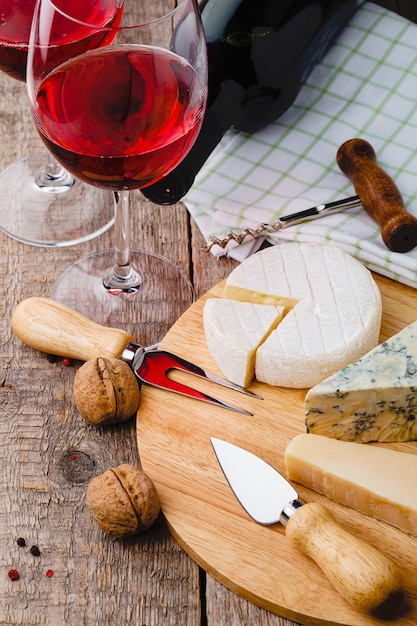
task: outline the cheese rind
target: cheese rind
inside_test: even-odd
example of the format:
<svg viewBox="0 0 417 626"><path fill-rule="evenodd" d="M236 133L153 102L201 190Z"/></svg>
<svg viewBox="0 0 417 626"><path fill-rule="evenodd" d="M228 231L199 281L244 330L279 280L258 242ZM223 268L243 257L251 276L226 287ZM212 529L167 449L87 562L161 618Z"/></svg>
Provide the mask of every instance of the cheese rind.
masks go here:
<svg viewBox="0 0 417 626"><path fill-rule="evenodd" d="M271 247L251 256L234 269L227 279L224 292L225 297L238 293L251 293L251 302L256 296L256 291L262 295L268 294L280 300L289 309L283 320L258 349L256 355L255 373L257 380L271 385L299 388L311 387L317 383L367 352L378 343L382 309L380 293L369 271L359 262L341 249L328 245L291 243Z"/></svg>
<svg viewBox="0 0 417 626"><path fill-rule="evenodd" d="M223 294L223 297L229 299L244 302L249 302L255 304L260 304L278 306L283 307L286 312L294 307L297 303L298 299L271 293L266 293L252 289L244 288L230 284L226 282Z"/></svg>
<svg viewBox="0 0 417 626"><path fill-rule="evenodd" d="M270 305L256 304L225 299L209 298L205 303L203 310L203 320L207 345L212 356L224 375L232 382L244 387L248 387L254 376L256 350L282 318L284 308Z"/></svg>
<svg viewBox="0 0 417 626"><path fill-rule="evenodd" d="M371 442L409 441L417 439L417 321L376 347L353 364L349 365L309 390L305 398L306 426L307 432L348 441Z"/></svg>
<svg viewBox="0 0 417 626"><path fill-rule="evenodd" d="M285 458L288 479L303 485L327 497L337 503L351 507L369 516L394 526L417 537L417 456L373 445L363 445L310 434L302 434L295 437L287 446Z"/></svg>

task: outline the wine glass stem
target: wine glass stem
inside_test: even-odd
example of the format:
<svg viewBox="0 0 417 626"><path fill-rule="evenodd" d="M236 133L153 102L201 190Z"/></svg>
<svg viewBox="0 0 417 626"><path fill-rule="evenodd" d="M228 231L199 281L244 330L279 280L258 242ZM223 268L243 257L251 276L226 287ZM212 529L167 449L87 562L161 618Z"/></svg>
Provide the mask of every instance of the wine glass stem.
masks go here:
<svg viewBox="0 0 417 626"><path fill-rule="evenodd" d="M108 270L103 279L103 283L106 289L116 295L123 293L128 294L136 292L142 286L142 279L140 275L132 266L130 262L130 213L129 209L130 193L126 190L113 192L114 198L115 217L114 230L114 241L115 255L113 268Z"/></svg>
<svg viewBox="0 0 417 626"><path fill-rule="evenodd" d="M48 150L47 155L45 168L45 172L51 179L55 179L60 178L65 170L58 162Z"/></svg>
<svg viewBox="0 0 417 626"><path fill-rule="evenodd" d="M128 191L115 191L114 194L115 218L114 232L115 260L115 269L120 267L120 272L124 274L123 270L129 263L130 239L130 226L129 228L130 216L129 204L130 197Z"/></svg>
<svg viewBox="0 0 417 626"><path fill-rule="evenodd" d="M46 160L45 165L41 171L40 171L35 180L37 186L41 191L55 193L65 192L73 186L75 182L75 178L64 169L52 155L48 150L46 153Z"/></svg>

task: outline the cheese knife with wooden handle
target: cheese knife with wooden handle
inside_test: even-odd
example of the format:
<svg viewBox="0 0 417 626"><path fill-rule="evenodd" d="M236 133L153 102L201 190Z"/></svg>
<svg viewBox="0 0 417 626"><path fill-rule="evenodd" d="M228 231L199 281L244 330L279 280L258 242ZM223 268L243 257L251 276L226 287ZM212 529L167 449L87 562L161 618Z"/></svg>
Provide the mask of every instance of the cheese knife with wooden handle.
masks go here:
<svg viewBox="0 0 417 626"><path fill-rule="evenodd" d="M394 563L374 546L353 535L339 525L326 507L314 502L306 504L299 500L296 490L277 470L256 455L231 443L215 438L211 438L211 443L222 470L233 492L244 509L258 524L267 525L280 523L285 526L287 538L295 548L305 555L313 559L334 587L347 602L356 609L363 612L376 612L384 603L402 595L402 582L399 570Z"/></svg>

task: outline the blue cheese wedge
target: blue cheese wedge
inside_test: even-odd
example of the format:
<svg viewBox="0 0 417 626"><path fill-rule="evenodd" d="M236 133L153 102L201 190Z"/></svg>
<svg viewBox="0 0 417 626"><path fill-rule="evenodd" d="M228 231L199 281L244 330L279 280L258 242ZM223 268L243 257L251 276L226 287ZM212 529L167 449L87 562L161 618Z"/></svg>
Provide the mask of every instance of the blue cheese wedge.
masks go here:
<svg viewBox="0 0 417 626"><path fill-rule="evenodd" d="M300 434L291 441L286 449L285 458L288 479L303 485L327 497L333 501L353 508L367 515L395 526L417 537L417 455L372 445L361 445L357 443L341 441L311 434Z"/></svg>
<svg viewBox="0 0 417 626"><path fill-rule="evenodd" d="M307 432L338 439L365 443L374 441L385 442L417 440L417 322L414 322L355 362L310 389L305 398L306 424Z"/></svg>
<svg viewBox="0 0 417 626"><path fill-rule="evenodd" d="M284 312L284 308L271 305L257 304L224 299L211 298L206 301L203 311L203 318L206 340L210 353L224 375L232 382L246 388L251 383L254 376L256 350L280 321Z"/></svg>
<svg viewBox="0 0 417 626"><path fill-rule="evenodd" d="M285 306L284 318L256 351L255 374L257 380L271 385L298 388L312 387L327 377L360 357L376 346L379 340L382 307L380 292L370 272L358 261L341 249L330 245L291 243L271 247L255 254L244 261L232 271L225 284L224 298Z"/></svg>

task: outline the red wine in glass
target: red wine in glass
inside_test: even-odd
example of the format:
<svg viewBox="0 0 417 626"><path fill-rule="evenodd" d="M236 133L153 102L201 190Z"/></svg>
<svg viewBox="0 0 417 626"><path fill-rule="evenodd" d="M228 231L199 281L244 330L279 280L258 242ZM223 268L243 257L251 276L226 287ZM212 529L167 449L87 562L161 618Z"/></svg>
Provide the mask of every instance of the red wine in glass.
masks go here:
<svg viewBox="0 0 417 626"><path fill-rule="evenodd" d="M22 81L26 81L26 69L28 45L31 23L36 0L18 0L10 3L2 2L0 6L0 69L14 78Z"/></svg>
<svg viewBox="0 0 417 626"><path fill-rule="evenodd" d="M177 165L194 141L201 125L204 109L204 90L193 68L183 59L165 49L140 45L136 46L114 46L110 50L90 52L60 66L41 83L37 96L36 126L48 148L69 171L87 183L116 190L141 188L158 180Z"/></svg>
<svg viewBox="0 0 417 626"><path fill-rule="evenodd" d="M0 194L4 206L0 218L0 228L8 235L28 244L46 246L64 246L86 241L102 233L111 226L113 217L111 199L104 190L100 192L84 185L69 174L51 156L38 153L16 160L0 173ZM62 26L63 17L58 12L54 18L53 28L56 33L56 53L66 60L70 56L108 43L107 38L99 28L94 32L87 24L92 21L105 27L119 23L123 13L123 0L104 0L95 4L73 0L61 0L63 8L70 8L77 19L70 29L64 30ZM0 0L0 71L17 80L25 82L30 33L36 0ZM71 218L71 208L78 205L83 207Z"/></svg>
<svg viewBox="0 0 417 626"><path fill-rule="evenodd" d="M54 284L51 296L102 324L126 328L145 345L156 345L194 299L193 289L187 275L168 259L130 246L131 229L129 203L135 196L134 192L160 179L180 162L193 144L202 125L207 99L207 49L197 3L193 0L178 0L166 10L149 1L125 0L122 22L115 28L96 28L96 22L91 22L91 35L107 37L107 45L87 52L80 49L75 57L73 47L66 60L58 57L55 45L56 30L50 22L64 15L67 22L59 28L64 35L74 26L74 16L60 6L65 0L42 0L35 17L28 57L28 91L30 106L37 130L51 153L72 173L95 188L112 190L115 203L114 248L102 250L81 258L65 271ZM82 0L93 6L109 0Z"/></svg>
<svg viewBox="0 0 417 626"><path fill-rule="evenodd" d="M26 72L28 48L31 24L36 0L13 0L13 2L1 2L0 7L0 70L21 81L26 81ZM122 2L115 12L110 3L107 19L104 11L100 11L96 8L92 9L77 0L69 0L64 6L79 4L76 12L81 23L77 25L78 33L68 32L58 43L57 51L68 41L73 42L79 40L74 46L74 53L78 54L83 50L87 50L102 45L99 40L95 41L94 35L86 26L82 26L81 22L97 22L102 21L103 25L108 26L120 22L123 6ZM59 16L55 18L57 32L59 33L60 21ZM63 53L63 58L68 59L68 52Z"/></svg>

